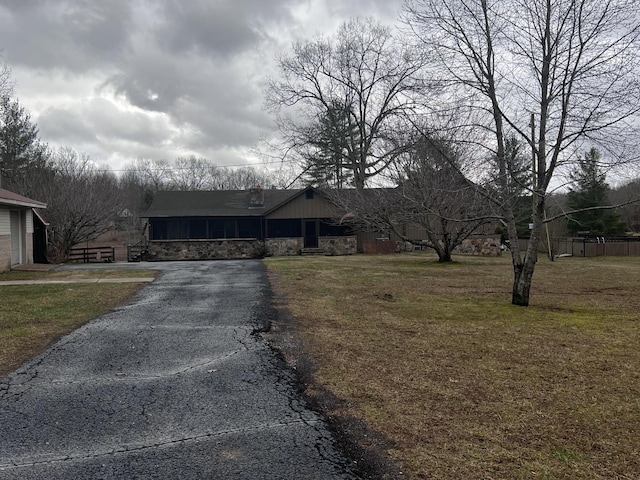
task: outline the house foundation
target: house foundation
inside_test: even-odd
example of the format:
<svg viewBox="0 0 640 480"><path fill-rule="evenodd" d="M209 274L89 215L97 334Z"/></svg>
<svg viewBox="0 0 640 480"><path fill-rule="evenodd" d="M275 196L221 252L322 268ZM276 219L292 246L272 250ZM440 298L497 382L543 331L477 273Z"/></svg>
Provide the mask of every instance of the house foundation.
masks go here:
<svg viewBox="0 0 640 480"><path fill-rule="evenodd" d="M196 260L223 259L237 259L260 258L264 257L264 244L262 241L253 239L222 239L218 240L176 240L150 241L148 245L148 260L155 261Z"/></svg>

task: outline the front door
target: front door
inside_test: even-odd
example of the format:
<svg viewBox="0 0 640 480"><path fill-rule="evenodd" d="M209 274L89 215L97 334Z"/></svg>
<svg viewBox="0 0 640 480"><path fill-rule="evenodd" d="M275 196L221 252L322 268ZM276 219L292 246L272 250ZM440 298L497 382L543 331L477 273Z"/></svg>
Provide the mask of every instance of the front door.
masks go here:
<svg viewBox="0 0 640 480"><path fill-rule="evenodd" d="M304 248L318 248L317 222L315 219L313 220L304 220Z"/></svg>

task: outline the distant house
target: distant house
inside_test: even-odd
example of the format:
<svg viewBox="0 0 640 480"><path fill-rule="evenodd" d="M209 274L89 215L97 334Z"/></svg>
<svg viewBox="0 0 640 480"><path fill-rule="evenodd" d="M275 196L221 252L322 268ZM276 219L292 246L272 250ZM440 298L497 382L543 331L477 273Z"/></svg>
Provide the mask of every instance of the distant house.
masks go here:
<svg viewBox="0 0 640 480"><path fill-rule="evenodd" d="M7 190L0 188L0 271L6 271L17 265L33 263L34 259L34 214L33 209L46 209L46 204L28 198Z"/></svg>
<svg viewBox="0 0 640 480"><path fill-rule="evenodd" d="M146 215L147 225L149 260L162 260L232 258L259 258L265 256L282 256L315 253L330 255L354 254L357 250L357 238L348 225L340 225L340 218L346 213L338 207L322 192L311 187L293 190L262 189L258 187L247 191L159 191Z"/></svg>

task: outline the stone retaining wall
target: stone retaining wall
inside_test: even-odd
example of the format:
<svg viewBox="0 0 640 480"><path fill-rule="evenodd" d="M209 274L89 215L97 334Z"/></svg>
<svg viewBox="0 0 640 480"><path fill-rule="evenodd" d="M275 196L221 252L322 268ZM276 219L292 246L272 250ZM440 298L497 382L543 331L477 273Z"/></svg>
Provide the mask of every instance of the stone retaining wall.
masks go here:
<svg viewBox="0 0 640 480"><path fill-rule="evenodd" d="M463 241L462 245L458 246L453 252L457 254L491 256L498 256L501 254L500 241L500 236L490 236L486 237L468 238Z"/></svg>
<svg viewBox="0 0 640 480"><path fill-rule="evenodd" d="M300 255L304 245L304 239L300 237L289 237L285 238L272 238L265 241L250 239L202 240L153 240L148 243L150 261L230 259L261 258L265 256L295 256ZM318 237L318 247L326 255L349 255L357 253L357 241L355 236L341 237Z"/></svg>
<svg viewBox="0 0 640 480"><path fill-rule="evenodd" d="M336 236L329 237L319 237L318 242L318 247L323 250L325 255L351 255L357 253L357 237L355 236L344 237Z"/></svg>
<svg viewBox="0 0 640 480"><path fill-rule="evenodd" d="M148 246L149 250L148 260L155 261L190 260L225 259L235 259L262 258L264 255L264 244L261 240L247 239L222 239L218 240L176 240L150 241Z"/></svg>
<svg viewBox="0 0 640 480"><path fill-rule="evenodd" d="M304 239L301 237L289 237L287 238L270 238L265 241L266 256L274 256L278 257L283 256L299 256L304 245Z"/></svg>

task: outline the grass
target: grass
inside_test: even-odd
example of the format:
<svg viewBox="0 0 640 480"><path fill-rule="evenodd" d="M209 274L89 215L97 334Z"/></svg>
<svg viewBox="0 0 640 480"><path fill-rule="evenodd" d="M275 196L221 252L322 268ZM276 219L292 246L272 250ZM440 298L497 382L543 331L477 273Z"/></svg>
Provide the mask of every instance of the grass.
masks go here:
<svg viewBox="0 0 640 480"><path fill-rule="evenodd" d="M158 271L145 269L88 269L86 270L71 270L49 271L31 271L13 270L6 272L0 273L0 281L42 280L75 280L91 278L91 279L98 278L102 279L115 278L124 278L155 277Z"/></svg>
<svg viewBox="0 0 640 480"><path fill-rule="evenodd" d="M4 375L18 367L25 361L42 351L55 340L93 318L109 311L124 301L143 285L142 283L121 283L79 284L69 283L67 284L21 285L0 285L0 367L0 375ZM45 272L10 271L0 274L0 281L17 280L57 280L91 278L140 277L155 277L157 272L149 270L100 270Z"/></svg>
<svg viewBox="0 0 640 480"><path fill-rule="evenodd" d="M346 401L353 413L396 444L391 453L413 479L640 479L640 294L640 258L564 258L553 263L541 258L535 273L530 308L510 306L511 267L509 258L456 257L458 262L444 266L428 255L405 255L266 259L275 289L285 294L297 322L296 326L316 363L315 380Z"/></svg>

